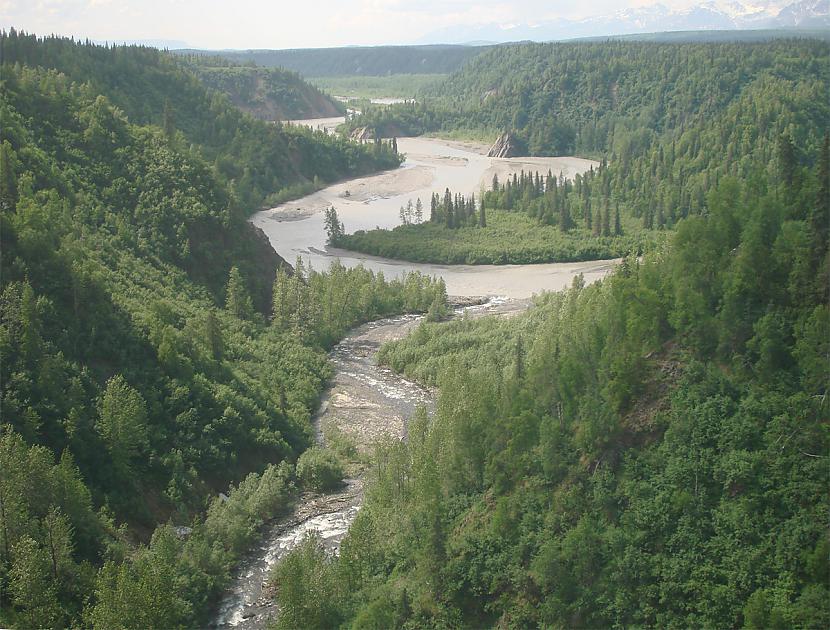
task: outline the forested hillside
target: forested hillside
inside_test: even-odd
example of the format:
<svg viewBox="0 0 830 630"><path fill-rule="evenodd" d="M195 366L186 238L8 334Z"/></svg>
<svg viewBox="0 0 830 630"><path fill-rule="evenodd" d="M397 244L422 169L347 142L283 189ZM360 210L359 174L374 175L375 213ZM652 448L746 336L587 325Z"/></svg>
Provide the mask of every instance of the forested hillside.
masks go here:
<svg viewBox="0 0 830 630"><path fill-rule="evenodd" d="M289 507L295 489L294 461L312 442L310 418L330 371L324 352L351 325L385 314L426 309L446 297L442 284L417 276L390 282L361 269L306 270L299 261L292 272L244 219L266 192L397 164L397 157L384 147L365 148L319 134L267 125L244 115L159 51L132 47L106 47L3 33L0 97L0 278L0 625L7 627L195 627L203 625L234 564L264 521Z"/></svg>
<svg viewBox="0 0 830 630"><path fill-rule="evenodd" d="M445 45L427 45L423 46L384 46L306 49L222 51L223 56L239 63L254 62L257 66L282 68L298 73L304 77L367 76L380 76L400 74L444 74L456 71L467 61L487 48L479 46ZM176 54L211 54L206 51L182 50Z"/></svg>
<svg viewBox="0 0 830 630"><path fill-rule="evenodd" d="M506 130L510 135L512 148L520 154L602 156L608 167L587 182L578 182L558 195L543 194L542 204L517 189L512 199L507 190L494 202L497 209L524 212L546 225L583 228L584 247L591 247L598 219L607 222L607 214L620 212L622 225L637 225L636 231L670 229L682 218L703 212L706 192L725 176L746 179L759 171L791 179L818 149L830 116L827 78L830 74L830 44L808 40L783 40L756 44L661 44L614 42L590 44L531 44L493 48L467 63L464 68L421 95L419 103L374 108L348 121L347 128L376 127L380 134L475 131L491 138ZM366 252L430 249L415 229L408 234L370 233L369 238L351 239L354 246ZM511 245L485 230L457 235L466 250L509 249ZM567 245L540 258L567 260L574 247Z"/></svg>
<svg viewBox="0 0 830 630"><path fill-rule="evenodd" d="M702 212L682 219L667 247L643 258L628 257L611 277L587 287L577 280L568 292L541 296L527 314L507 320L485 319L421 325L409 338L383 347L380 359L409 377L440 388L437 412L411 422L407 440L379 448L368 498L335 560L327 557L312 537L274 573L283 627L555 627L559 628L662 627L824 628L830 624L828 501L830 442L827 387L830 373L830 136L820 148L802 153L804 165L754 168L738 177L725 175L704 196Z"/></svg>
<svg viewBox="0 0 830 630"><path fill-rule="evenodd" d="M85 46L65 38L49 37L41 39L11 30L0 38L4 64L43 67L64 75L71 81L88 86L91 93L104 96L134 124L159 126L170 137L180 134L184 146L195 145L218 179L232 187L247 213L257 208L268 195L284 190L297 193L309 190L317 179L318 184L397 165L399 159L389 151L368 152L354 144L303 128L285 128L254 119L235 108L224 95L206 88L170 55L152 48L114 46Z"/></svg>
<svg viewBox="0 0 830 630"><path fill-rule="evenodd" d="M208 87L226 95L235 106L261 120L271 121L342 116L346 106L334 100L314 86L306 82L296 73L277 68L262 68L251 64L241 65L220 57L192 55L185 58L187 67Z"/></svg>

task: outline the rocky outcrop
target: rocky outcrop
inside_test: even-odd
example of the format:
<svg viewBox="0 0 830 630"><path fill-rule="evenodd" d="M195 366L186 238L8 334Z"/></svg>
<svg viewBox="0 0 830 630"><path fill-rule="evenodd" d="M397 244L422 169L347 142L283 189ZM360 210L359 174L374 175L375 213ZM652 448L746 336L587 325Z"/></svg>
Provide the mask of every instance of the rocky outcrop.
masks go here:
<svg viewBox="0 0 830 630"><path fill-rule="evenodd" d="M350 135L350 139L363 143L372 142L375 140L375 134L374 130L369 127L361 127L354 129Z"/></svg>
<svg viewBox="0 0 830 630"><path fill-rule="evenodd" d="M500 158L515 157L519 155L518 144L513 135L509 132L504 132L497 139L488 152L488 157L496 157Z"/></svg>

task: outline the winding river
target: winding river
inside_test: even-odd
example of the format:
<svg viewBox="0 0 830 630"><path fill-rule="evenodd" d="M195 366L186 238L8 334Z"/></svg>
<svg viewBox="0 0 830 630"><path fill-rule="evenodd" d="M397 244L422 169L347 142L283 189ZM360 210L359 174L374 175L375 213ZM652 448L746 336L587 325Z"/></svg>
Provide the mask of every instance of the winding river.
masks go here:
<svg viewBox="0 0 830 630"><path fill-rule="evenodd" d="M513 172L551 172L569 177L597 166L595 161L572 157L534 158L491 158L486 156L486 146L419 137L398 139L399 150L407 156L399 169L335 184L303 198L255 214L251 221L266 233L274 249L291 264L300 255L317 270L327 269L332 259L339 258L345 266L363 265L390 278L412 270L441 277L445 280L449 294L457 296L503 296L513 298L525 298L544 290L559 290L569 285L573 277L581 272L588 283L605 275L615 261L599 261L526 265L438 265L410 263L356 253L327 247L322 211L333 205L348 232L377 227L390 228L399 224L399 208L410 200L414 203L420 197L428 215L431 194L449 188L453 193L478 194L482 187L489 187L496 173L502 181ZM308 125L315 127L319 120L311 120Z"/></svg>
<svg viewBox="0 0 830 630"><path fill-rule="evenodd" d="M326 248L322 211L334 204L348 231L397 225L400 206L420 198L428 210L431 193L446 189L467 194L488 185L496 173L500 179L520 170L560 173L570 177L596 163L578 158L537 158L499 159L486 157L486 147L427 138L399 138L398 149L406 154L406 160L400 169L336 184L303 198L254 215L252 222L264 230L276 252L291 263L298 255L319 271L337 257L346 266L364 265L391 278L412 270L443 277L451 296L487 297L483 304L456 308L455 314L466 312L472 316L513 313L525 309L534 293L567 287L578 273L590 282L604 276L616 261L555 264L494 266L454 266L414 264ZM375 355L383 342L404 337L422 318L410 315L379 320L356 328L329 353L336 372L314 421L318 441L327 426L335 426L354 441L359 450L369 451L372 443L384 435L404 438L407 420L420 405L432 408L434 393L376 364ZM267 584L272 567L309 532L317 531L327 548L335 553L362 503L364 478L347 479L342 491L322 496L304 496L290 517L271 524L238 568L231 585L218 606L213 627L245 630L266 628L277 610ZM299 121L310 126L337 124L337 119Z"/></svg>

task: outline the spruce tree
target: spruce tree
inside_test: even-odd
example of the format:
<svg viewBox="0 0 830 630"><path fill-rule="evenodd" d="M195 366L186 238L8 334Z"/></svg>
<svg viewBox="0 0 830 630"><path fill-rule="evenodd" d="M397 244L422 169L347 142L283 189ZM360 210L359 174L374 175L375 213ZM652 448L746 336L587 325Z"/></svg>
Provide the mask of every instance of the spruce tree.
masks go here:
<svg viewBox="0 0 830 630"><path fill-rule="evenodd" d="M617 203L615 209L614 236L620 236L622 233L621 220L619 203Z"/></svg>
<svg viewBox="0 0 830 630"><path fill-rule="evenodd" d="M241 319L250 319L253 315L254 311L252 301L238 268L234 265L230 270L229 277L226 289L226 309L235 316Z"/></svg>
<svg viewBox="0 0 830 630"><path fill-rule="evenodd" d="M562 232L568 232L571 226L571 219L569 205L566 201L563 205L560 211L559 218L559 227Z"/></svg>
<svg viewBox="0 0 830 630"><path fill-rule="evenodd" d="M169 98L166 98L164 102L163 113L163 121L162 126L165 137L169 140L172 140L175 134L175 124L173 110Z"/></svg>
<svg viewBox="0 0 830 630"><path fill-rule="evenodd" d="M778 141L778 154L781 179L787 187L791 187L793 184L796 166L795 149L789 134L780 134Z"/></svg>
<svg viewBox="0 0 830 630"><path fill-rule="evenodd" d="M454 226L453 203L452 195L449 189L450 188L446 188L444 198L444 206L446 226L447 228L452 229Z"/></svg>
<svg viewBox="0 0 830 630"><path fill-rule="evenodd" d="M602 236L611 236L610 217L610 203L607 197L604 203L602 219Z"/></svg>
<svg viewBox="0 0 830 630"><path fill-rule="evenodd" d="M288 330L291 319L292 310L290 301L291 289L290 279L283 266L280 266L277 270L273 287L272 298L272 325L279 330L283 331Z"/></svg>
<svg viewBox="0 0 830 630"><path fill-rule="evenodd" d="M6 210L10 210L14 208L17 201L17 181L13 163L13 150L8 141L3 141L0 145L0 209Z"/></svg>

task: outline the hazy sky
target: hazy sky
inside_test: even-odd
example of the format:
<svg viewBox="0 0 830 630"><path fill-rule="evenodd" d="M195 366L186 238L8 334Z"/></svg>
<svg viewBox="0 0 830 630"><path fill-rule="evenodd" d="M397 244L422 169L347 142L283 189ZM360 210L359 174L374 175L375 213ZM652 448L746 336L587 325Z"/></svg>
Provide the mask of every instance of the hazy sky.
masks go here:
<svg viewBox="0 0 830 630"><path fill-rule="evenodd" d="M203 0L0 0L0 26L17 28L38 34L59 34L99 40L179 40L200 48L289 48L391 43L411 43L430 32L458 24L501 23L505 24L530 23L559 17L576 18L609 13L623 8L653 4L655 0L593 0L587 3L568 0L316 0L271 1L241 0L231 1ZM662 4L673 7L690 5L692 0L662 0Z"/></svg>

